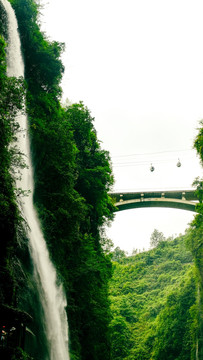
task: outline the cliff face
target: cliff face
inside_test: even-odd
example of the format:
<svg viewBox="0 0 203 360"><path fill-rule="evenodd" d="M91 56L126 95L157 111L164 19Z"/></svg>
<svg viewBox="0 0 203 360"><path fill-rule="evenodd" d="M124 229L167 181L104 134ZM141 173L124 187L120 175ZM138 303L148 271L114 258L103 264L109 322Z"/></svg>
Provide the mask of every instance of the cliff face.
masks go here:
<svg viewBox="0 0 203 360"><path fill-rule="evenodd" d="M18 126L16 119L17 112L21 110L23 105L24 89L24 82L20 79L8 78L6 74L6 52L7 30L7 17L5 11L0 1L0 160L0 232L1 234L0 245L0 329L1 333L0 352L2 358L9 359L17 353L17 347L25 348L25 326L32 323L32 318L26 311L33 313L31 303L32 294L29 283L31 280L31 264L27 244L24 220L19 210L18 202L17 191L14 179L22 165L22 160L19 156L18 152L14 145L14 142ZM20 352L18 354L20 359Z"/></svg>
<svg viewBox="0 0 203 360"><path fill-rule="evenodd" d="M11 0L18 22L25 65L26 84L26 103L29 120L35 181L35 203L38 210L43 230L52 259L63 282L68 300L67 310L69 322L71 356L80 359L110 359L110 340L108 327L110 320L110 315L108 295L108 282L111 275L111 264L110 257L103 250L102 245L105 241L102 235L102 228L108 220L112 219L114 207L108 194L109 189L113 181L109 156L107 152L101 149L89 110L82 103L74 104L67 108L62 108L60 101L61 88L59 84L63 73L63 66L60 60L63 45L56 42L49 42L41 32L38 23L38 6L33 0ZM33 270L28 251L26 233L23 220L18 210L16 199L16 194L22 195L14 187L11 176L11 190L13 202L18 222L11 226L4 221L5 228L9 231L13 227L11 240L6 236L4 253L2 257L8 265L9 274L12 273L10 290L13 295L10 303L30 313L33 319L31 329L39 343L38 353L43 359L46 355L40 319L42 311L33 280L32 274ZM8 175L9 162L5 166ZM9 150L10 137L6 145ZM13 216L9 222L14 224ZM13 163L17 164L13 157Z"/></svg>
<svg viewBox="0 0 203 360"><path fill-rule="evenodd" d="M7 32L7 24L6 13L0 3L0 28L1 32L0 43L0 93L0 156L1 160L0 169L0 190L1 188L0 199L1 203L0 210L0 224L1 240L0 263L0 298L1 304L4 303L15 306L17 302L15 291L17 284L17 276L19 273L16 267L16 262L17 254L21 247L21 245L23 249L24 239L22 220L18 208L16 197L16 193L15 184L13 180L12 166L15 161L17 153L11 144L15 136L15 132L18 126L15 117L16 112L21 109L24 92L24 88L22 80L12 79L7 78L6 73L6 45L5 41Z"/></svg>

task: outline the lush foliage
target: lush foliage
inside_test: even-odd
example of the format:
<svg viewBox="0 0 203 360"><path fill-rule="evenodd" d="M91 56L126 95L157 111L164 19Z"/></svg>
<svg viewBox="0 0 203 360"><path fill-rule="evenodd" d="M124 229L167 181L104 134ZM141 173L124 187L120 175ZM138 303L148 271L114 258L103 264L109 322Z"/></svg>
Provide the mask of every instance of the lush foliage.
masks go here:
<svg viewBox="0 0 203 360"><path fill-rule="evenodd" d="M124 256L114 263L114 271L110 289L113 317L111 324L112 331L112 359L121 360L150 359L157 360L174 359L185 360L195 359L195 350L197 335L197 287L191 253L185 249L184 238L179 238L172 241L161 241L159 245L152 250L129 257Z"/></svg>
<svg viewBox="0 0 203 360"><path fill-rule="evenodd" d="M202 163L203 166L203 119L200 123L199 133L198 134L195 140L195 141L194 145L199 155L200 159Z"/></svg>
<svg viewBox="0 0 203 360"><path fill-rule="evenodd" d="M6 68L6 51L7 45L5 41L7 37L6 27L7 21L6 14L0 2L0 160L0 231L1 235L0 240L0 309L1 313L7 312L5 326L9 323L14 324L19 313L19 309L21 306L21 300L23 300L23 314L25 314L25 295L29 286L29 273L28 269L30 265L25 230L25 223L19 209L19 197L22 193L16 186L16 178L20 176L21 168L24 166L23 161L23 154L20 153L15 143L16 136L19 128L16 115L23 110L24 99L25 95L25 88L23 79L19 79L12 77L7 77ZM9 350L10 357L20 359L20 350L14 349ZM30 295L26 295L28 304L28 298L35 294L30 290ZM2 330L3 322L2 315L0 325ZM24 352L24 359L28 358ZM0 353L4 357L8 355ZM25 267L27 270L27 275L25 272Z"/></svg>
<svg viewBox="0 0 203 360"><path fill-rule="evenodd" d="M155 228L152 234L151 233L150 241L150 245L152 248L157 246L160 243L165 240L165 238L162 232L160 232L156 229Z"/></svg>
<svg viewBox="0 0 203 360"><path fill-rule="evenodd" d="M199 322L198 320L199 325L199 329L197 346L199 355L199 358L203 358L203 202L202 204L203 196L203 179L198 178L194 180L194 185L196 188L196 192L199 199L199 203L197 204L196 209L198 213L192 223L187 233L187 244L194 257L198 279L199 279L198 296ZM194 145L200 158L201 164L203 164L203 121L201 121L200 124L199 132L195 140Z"/></svg>
<svg viewBox="0 0 203 360"><path fill-rule="evenodd" d="M50 42L40 30L38 19L39 7L34 0L10 0L17 15L25 64L25 73L27 85L26 102L29 117L31 142L35 181L35 191L34 198L50 253L63 283L67 296L71 360L101 360L169 359L185 360L194 359L197 352L200 359L203 355L203 327L202 300L203 296L202 197L202 181L196 180L197 192L201 201L197 207L198 213L187 233L186 238L167 241L156 229L151 239L152 250L129 258L117 247L110 257L108 249L111 244L105 238L103 231L104 225L113 218L114 207L108 193L113 182L109 154L100 147L91 113L82 102L63 108L60 103L61 92L60 83L64 69L60 59L63 45L57 42ZM0 255L0 302L26 309L32 315L34 323L32 329L37 337L37 349L34 356L40 360L46 358L46 352L43 348L44 340L39 321L40 305L32 279L32 267L29 260L23 222L17 206L16 196L18 192L14 185L15 170L23 166L22 158L15 147L11 146L18 130L18 125L15 119L16 112L23 107L24 87L22 79L6 78L5 46L6 32L5 15L0 2L0 35L0 58L0 203L1 250ZM194 144L203 162L203 140L201 128ZM114 277L111 282L110 301L108 295L112 267L111 256L113 260ZM20 350L19 358L28 356ZM194 258L195 272L192 263L191 252ZM184 249L185 240L190 252Z"/></svg>
<svg viewBox="0 0 203 360"><path fill-rule="evenodd" d="M13 166L15 163L15 170L19 170L22 165L22 159L19 155L16 147L9 145L14 141L18 128L18 124L15 117L17 113L23 107L24 87L22 79L10 78L6 77L6 54L5 52L6 44L4 40L0 35L0 160L0 187L1 191L0 196L0 231L1 235L0 268L0 303L6 303L12 305L16 305L17 300L15 294L16 283L14 269L13 265L15 261L16 252L19 246L19 242L22 241L22 224L21 217L18 210L16 199L16 192L14 180L14 170ZM4 14L2 8L0 8L1 13Z"/></svg>
<svg viewBox="0 0 203 360"><path fill-rule="evenodd" d="M71 358L76 359L110 359L110 338L109 334L110 310L108 296L108 282L112 272L111 260L102 248L105 242L103 235L103 227L105 223L112 219L114 207L108 193L113 181L109 156L107 152L101 149L93 123L94 121L88 109L81 103L64 108L60 104L61 89L59 84L63 73L63 66L60 59L63 44L55 42L50 42L40 30L38 20L38 5L32 0L12 0L11 2L15 10L18 22L25 63L25 75L27 83L27 109L29 117L32 153L35 181L35 189L34 200L39 213L44 234L53 260L64 285L68 300L67 309L69 324Z"/></svg>

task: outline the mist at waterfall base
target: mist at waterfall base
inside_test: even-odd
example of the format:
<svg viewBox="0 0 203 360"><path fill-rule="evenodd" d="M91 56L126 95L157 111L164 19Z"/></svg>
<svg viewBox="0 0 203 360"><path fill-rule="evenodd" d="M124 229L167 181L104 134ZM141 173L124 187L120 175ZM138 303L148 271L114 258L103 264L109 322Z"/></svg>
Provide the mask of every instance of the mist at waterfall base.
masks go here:
<svg viewBox="0 0 203 360"><path fill-rule="evenodd" d="M24 197L21 204L23 215L27 222L29 228L28 232L30 253L33 264L33 276L38 294L41 303L42 315L43 316L42 323L47 344L47 351L46 360L69 360L68 349L68 328L67 317L65 309L66 305L66 299L61 284L57 284L57 278L56 271L50 260L48 251L40 227L36 212L33 205L33 175L30 156L30 148L28 131L27 116L19 113L18 118L20 129L18 133L18 145L20 152L24 154L24 159L27 166L22 171L21 179L16 181L18 187L31 193ZM24 66L20 49L20 41L17 29L17 23L14 12L10 4L7 0L1 0L7 14L8 25L7 72L7 76L24 77Z"/></svg>
<svg viewBox="0 0 203 360"><path fill-rule="evenodd" d="M91 0L53 0L48 3L41 0L41 27L51 39L65 42L66 50L62 59L65 66L65 73L62 84L64 99L68 98L72 102L83 101L95 118L95 127L103 148L109 151L112 159L115 182L114 190L129 191L184 189L190 189L194 178L203 174L193 144L199 123L203 116L203 73L202 69L203 57L202 39L203 27L201 16L203 9L203 1L149 0L140 1L136 0L119 1L115 0L98 2ZM182 233L193 218L193 213L182 210L159 208L128 210L117 214L112 225L107 231L107 236L113 240L114 244L129 252L134 248L145 249L149 247L150 236L155 227L166 236ZM151 161L156 168L152 174L149 169ZM182 166L177 169L176 164L180 157Z"/></svg>

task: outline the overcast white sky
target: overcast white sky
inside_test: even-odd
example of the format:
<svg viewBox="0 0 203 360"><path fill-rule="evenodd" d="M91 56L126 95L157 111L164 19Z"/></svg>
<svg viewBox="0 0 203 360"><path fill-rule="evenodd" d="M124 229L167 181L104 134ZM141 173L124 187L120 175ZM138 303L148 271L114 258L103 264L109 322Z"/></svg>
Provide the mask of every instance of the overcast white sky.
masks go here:
<svg viewBox="0 0 203 360"><path fill-rule="evenodd" d="M66 70L62 85L64 93L64 99L68 98L72 102L83 101L95 118L95 127L104 149L109 151L112 159L115 178L114 190L120 190L173 189L189 189L196 176L202 176L202 170L195 152L192 148L199 122L203 117L203 0L101 0L41 0L40 3L44 5L41 16L42 28L51 39L65 42L66 50L63 56L63 61ZM187 224L193 217L192 213L186 211L163 209L144 209L130 210L119 213L107 234L113 240L115 245L130 252L133 248L148 249L151 232L156 228L167 236L183 232ZM152 174L149 169L151 162L156 168ZM182 164L181 168L175 167L179 157Z"/></svg>

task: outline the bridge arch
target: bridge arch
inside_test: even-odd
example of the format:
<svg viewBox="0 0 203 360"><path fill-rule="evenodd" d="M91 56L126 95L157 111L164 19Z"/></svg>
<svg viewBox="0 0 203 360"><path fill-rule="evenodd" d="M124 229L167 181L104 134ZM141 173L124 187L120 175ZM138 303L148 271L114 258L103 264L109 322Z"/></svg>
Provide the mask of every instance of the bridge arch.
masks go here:
<svg viewBox="0 0 203 360"><path fill-rule="evenodd" d="M191 211L195 213L195 208L198 200L195 194L195 191L191 190L178 190L176 191L154 191L148 192L127 192L121 193L123 192L110 193L111 197L115 200L115 206L117 207L117 211L121 211L134 208L159 207L171 208Z"/></svg>

